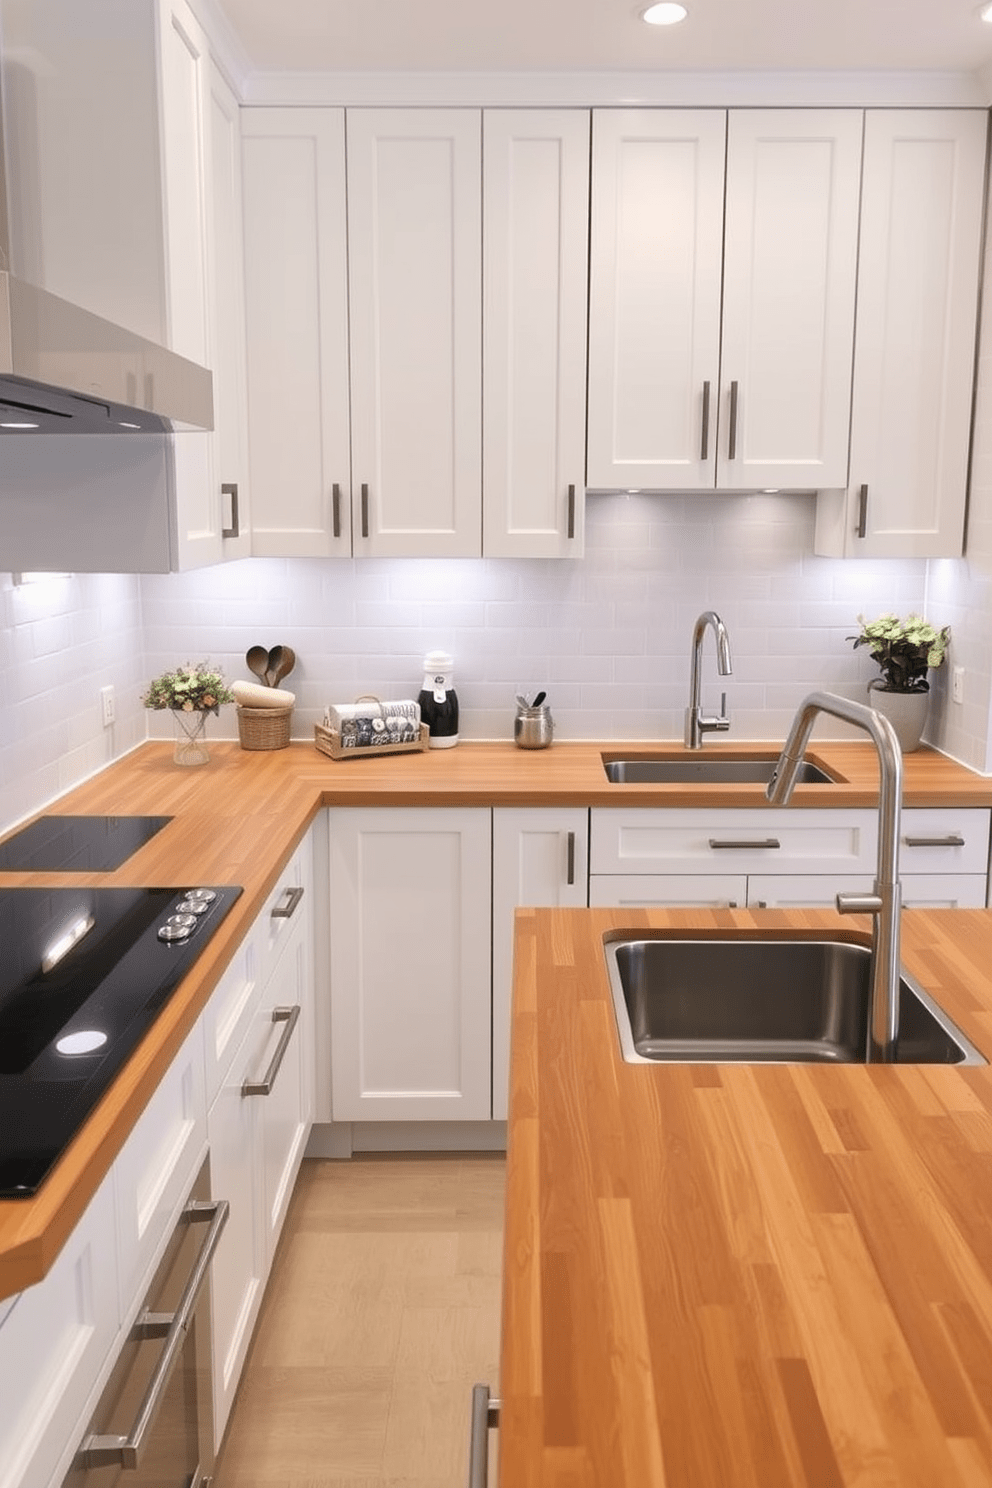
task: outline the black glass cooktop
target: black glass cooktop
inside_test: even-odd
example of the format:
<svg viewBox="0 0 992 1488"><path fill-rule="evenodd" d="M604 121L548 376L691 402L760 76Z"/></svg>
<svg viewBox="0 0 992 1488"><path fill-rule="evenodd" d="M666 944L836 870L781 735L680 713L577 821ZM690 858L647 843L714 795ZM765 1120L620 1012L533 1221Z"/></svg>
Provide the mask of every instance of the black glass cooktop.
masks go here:
<svg viewBox="0 0 992 1488"><path fill-rule="evenodd" d="M208 942L241 892L237 886L178 888L79 888L0 888L0 1198L17 1198L35 1192Z"/></svg>
<svg viewBox="0 0 992 1488"><path fill-rule="evenodd" d="M0 845L0 871L59 871L78 872L110 871L117 868L173 819L166 816L90 816L46 815L37 819Z"/></svg>

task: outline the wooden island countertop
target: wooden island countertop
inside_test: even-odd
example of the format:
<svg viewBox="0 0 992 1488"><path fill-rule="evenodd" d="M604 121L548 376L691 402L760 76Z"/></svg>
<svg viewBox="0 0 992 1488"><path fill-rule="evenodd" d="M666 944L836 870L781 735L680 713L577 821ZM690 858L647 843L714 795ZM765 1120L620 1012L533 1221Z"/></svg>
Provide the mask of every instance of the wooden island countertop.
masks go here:
<svg viewBox="0 0 992 1488"><path fill-rule="evenodd" d="M611 785L606 779L600 754L684 753L679 743L555 743L549 750L525 751L508 742L460 744L456 749L334 762L303 741L278 751L244 751L235 743L212 743L210 764L193 770L176 767L170 743L148 742L37 813L170 815L174 820L114 873L87 875L0 872L0 887L64 882L138 886L233 883L245 890L157 1021L37 1195L30 1199L0 1201L0 1299L42 1279L89 1202L313 817L322 806L556 806L765 807L762 786ZM837 778L832 786L797 786L794 805L848 808L875 805L878 763L869 743L819 741L815 736L809 753ZM907 806L992 807L992 781L926 748L906 758L904 799ZM704 751L775 757L777 744L731 741L704 745Z"/></svg>
<svg viewBox="0 0 992 1488"><path fill-rule="evenodd" d="M867 921L820 911L522 910L517 915L504 1278L499 1462L502 1488L921 1488L992 1484L992 1066L630 1065L621 1058L603 953L603 937L614 932L781 933L798 929L867 937ZM992 911L914 910L903 914L902 961L985 1055L992 1055Z"/></svg>

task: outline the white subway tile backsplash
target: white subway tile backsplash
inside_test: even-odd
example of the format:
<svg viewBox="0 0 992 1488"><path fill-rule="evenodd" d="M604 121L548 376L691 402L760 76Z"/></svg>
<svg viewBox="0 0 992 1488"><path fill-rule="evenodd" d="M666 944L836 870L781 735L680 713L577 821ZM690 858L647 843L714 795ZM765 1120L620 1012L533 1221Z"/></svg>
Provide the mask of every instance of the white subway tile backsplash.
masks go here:
<svg viewBox="0 0 992 1488"><path fill-rule="evenodd" d="M782 738L803 695L821 687L860 697L875 666L846 639L857 629L857 614L925 607L928 567L920 562L863 563L824 559L812 554L813 496L617 495L591 496L587 502L586 553L583 560L246 560L185 575L82 576L16 589L0 575L0 682L6 702L0 716L0 826L8 825L144 737L170 737L170 715L143 709L139 695L153 676L186 660L211 659L232 679L250 676L243 657L250 645L291 644L299 661L285 684L297 694L294 735L307 740L327 704L369 691L381 696L411 696L419 690L425 650L451 650L465 738L511 738L515 693L547 689L559 739L681 739L687 697L690 637L697 614L714 607L730 628L735 674L718 677L712 635L703 640L703 699L709 708L727 691L733 738L771 740ZM960 562L931 584L930 599L951 614L956 643L977 673L967 706L946 730L949 707L941 702L937 724L969 763L986 750L991 656L984 639L989 577ZM99 687L116 687L118 722L103 731L97 704ZM235 711L228 707L209 725L212 737L236 737ZM985 493L987 552L992 555L992 481ZM843 734L843 726L823 721L817 734Z"/></svg>

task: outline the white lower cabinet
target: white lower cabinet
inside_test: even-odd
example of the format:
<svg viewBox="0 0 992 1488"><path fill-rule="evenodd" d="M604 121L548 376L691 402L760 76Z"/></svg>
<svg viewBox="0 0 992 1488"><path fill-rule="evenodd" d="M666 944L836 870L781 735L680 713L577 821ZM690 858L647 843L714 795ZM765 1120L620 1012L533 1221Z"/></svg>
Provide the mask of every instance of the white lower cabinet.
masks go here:
<svg viewBox="0 0 992 1488"><path fill-rule="evenodd" d="M331 1000L332 1120L486 1120L490 1117L491 813L488 808L355 808L329 809L330 869L329 923Z"/></svg>
<svg viewBox="0 0 992 1488"><path fill-rule="evenodd" d="M592 811L589 904L595 906L769 907L774 908L833 906L838 891L871 892L876 868L877 816L872 810L631 810L606 808ZM907 808L901 813L900 868L904 907L982 907L986 904L990 813L980 808ZM730 862L739 872L727 872Z"/></svg>
<svg viewBox="0 0 992 1488"><path fill-rule="evenodd" d="M230 1213L213 1268L213 1377L215 1446L222 1440L287 1206L309 1132L312 1106L313 936L311 843L308 838L290 861L211 1002L206 1023L209 1066L212 1026L245 1028L240 1042L219 1065L215 1093L208 1117L212 1193L229 1201ZM263 968L257 984L246 978L246 965ZM208 1015L216 1003L223 1015L214 1026Z"/></svg>
<svg viewBox="0 0 992 1488"><path fill-rule="evenodd" d="M556 907L584 907L587 902L588 852L588 811L584 808L497 808L493 810L492 962L492 1115L495 1120L506 1120L508 1103L510 1010L513 974L513 933L515 908L525 906Z"/></svg>

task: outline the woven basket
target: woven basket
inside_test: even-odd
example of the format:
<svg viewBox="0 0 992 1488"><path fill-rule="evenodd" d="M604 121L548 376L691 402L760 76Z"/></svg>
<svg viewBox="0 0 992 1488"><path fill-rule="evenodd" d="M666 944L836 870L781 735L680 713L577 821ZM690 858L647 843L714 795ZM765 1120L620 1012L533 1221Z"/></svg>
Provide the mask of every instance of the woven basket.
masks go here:
<svg viewBox="0 0 992 1488"><path fill-rule="evenodd" d="M288 746L290 742L291 724L293 710L292 706L281 708L237 706L237 713L240 744L242 749L260 751L280 749Z"/></svg>

